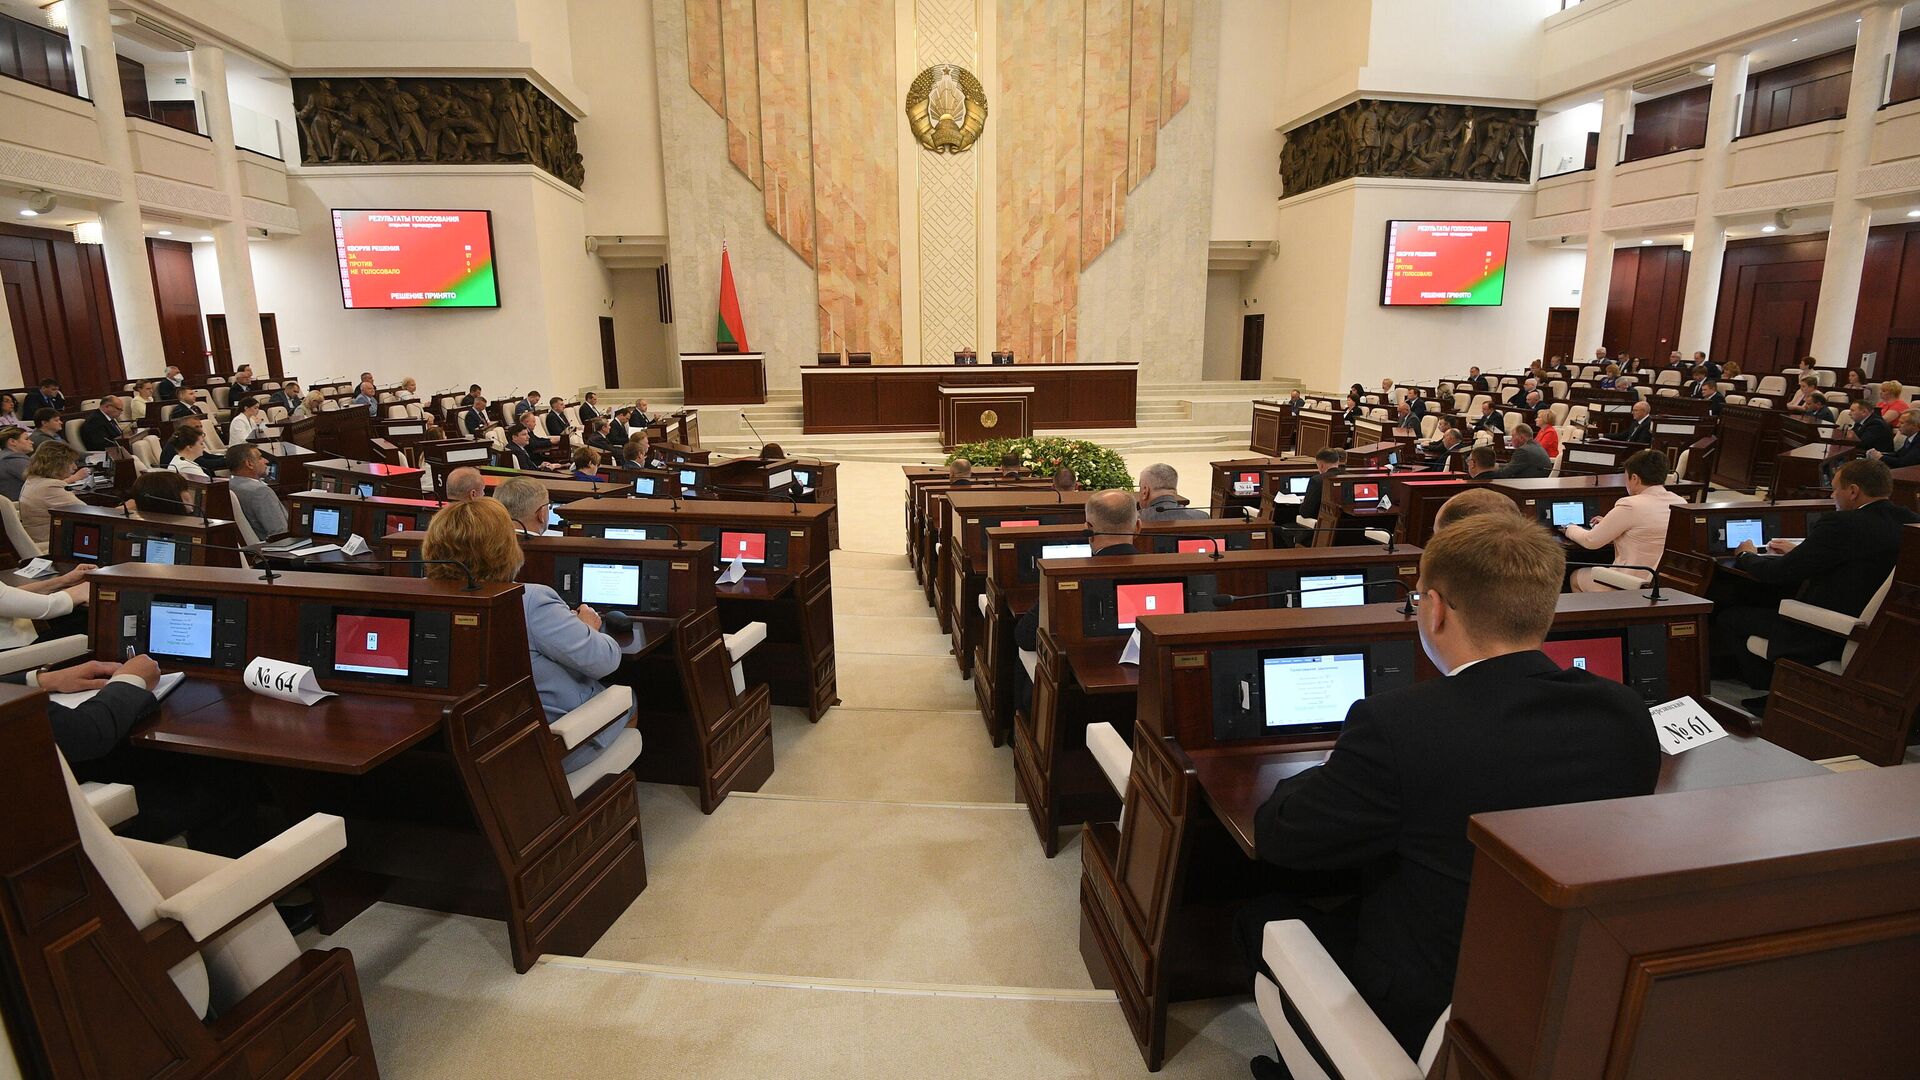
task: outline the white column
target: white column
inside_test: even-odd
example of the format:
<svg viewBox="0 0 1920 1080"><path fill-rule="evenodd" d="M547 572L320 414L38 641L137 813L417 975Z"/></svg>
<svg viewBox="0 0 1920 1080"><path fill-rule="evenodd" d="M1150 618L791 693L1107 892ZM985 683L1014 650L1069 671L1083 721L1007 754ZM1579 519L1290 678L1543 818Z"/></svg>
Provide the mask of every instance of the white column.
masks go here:
<svg viewBox="0 0 1920 1080"><path fill-rule="evenodd" d="M1870 225L1871 207L1857 195L1859 175L1870 163L1872 137L1878 110L1884 104L1888 72L1900 30L1901 4L1870 7L1861 13L1851 78L1847 112L1836 155L1836 189L1810 353L1826 366L1850 365L1857 359L1849 356Z"/></svg>
<svg viewBox="0 0 1920 1080"><path fill-rule="evenodd" d="M160 375L167 366L137 191L132 149L108 9L108 0L73 0L68 4L69 38L83 56L82 63L101 141L103 163L118 175L121 199L100 202L104 255L126 376L132 378Z"/></svg>
<svg viewBox="0 0 1920 1080"><path fill-rule="evenodd" d="M215 223L212 232L234 369L250 363L263 378L267 375L265 351L246 229L238 152L234 138L223 48L200 44L190 55L190 80L202 94L208 134L212 142L218 186L230 201L231 219Z"/></svg>
<svg viewBox="0 0 1920 1080"><path fill-rule="evenodd" d="M1714 211L1714 202L1725 186L1732 142L1738 133L1738 120L1748 77L1748 55L1742 51L1733 51L1717 55L1705 139L1697 185L1698 197L1680 330L1674 347L1689 357L1693 351L1710 351L1724 262L1727 228Z"/></svg>
<svg viewBox="0 0 1920 1080"><path fill-rule="evenodd" d="M1581 295L1580 311L1573 352L1576 358L1590 359L1596 347L1603 345L1604 326L1614 253L1614 239L1602 226L1611 202L1611 189L1622 145L1622 134L1630 109L1630 89L1616 86L1605 91L1594 177L1591 186L1586 262Z"/></svg>

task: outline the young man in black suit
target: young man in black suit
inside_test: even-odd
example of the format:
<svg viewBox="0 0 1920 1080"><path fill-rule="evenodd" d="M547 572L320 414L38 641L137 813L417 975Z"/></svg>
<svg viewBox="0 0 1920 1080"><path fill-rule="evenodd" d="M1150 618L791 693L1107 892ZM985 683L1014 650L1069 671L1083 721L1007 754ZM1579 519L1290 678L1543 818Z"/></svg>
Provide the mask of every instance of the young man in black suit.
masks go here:
<svg viewBox="0 0 1920 1080"><path fill-rule="evenodd" d="M1324 447L1314 455L1317 474L1310 479L1296 511L1298 519L1317 520L1322 506L1325 488L1328 478L1336 476L1341 471L1345 454L1337 448ZM1292 527L1283 532L1294 545L1311 542L1311 532L1303 527Z"/></svg>
<svg viewBox="0 0 1920 1080"><path fill-rule="evenodd" d="M1892 451L1886 452L1876 449L1870 449L1866 453L1870 459L1882 461L1890 470L1920 465L1920 410L1910 408L1901 413L1897 430L1898 444Z"/></svg>
<svg viewBox="0 0 1920 1080"><path fill-rule="evenodd" d="M584 396L579 407L579 414L581 422L585 424L604 415L598 405L597 394L593 392L587 392Z"/></svg>
<svg viewBox="0 0 1920 1080"><path fill-rule="evenodd" d="M1714 381L1703 378L1694 384L1694 396L1707 402L1710 415L1718 417L1725 404L1725 394L1719 390Z"/></svg>
<svg viewBox="0 0 1920 1080"><path fill-rule="evenodd" d="M56 379L48 378L41 380L37 388L27 392L21 404L20 416L31 416L44 408L49 408L57 412L65 412L65 400Z"/></svg>
<svg viewBox="0 0 1920 1080"><path fill-rule="evenodd" d="M1296 918L1311 928L1381 1021L1411 1055L1417 1055L1451 996L1474 855L1466 834L1469 816L1482 812L1650 794L1658 778L1661 754L1650 713L1636 691L1580 669L1564 670L1540 649L1554 619L1565 563L1563 547L1544 528L1497 513L1455 521L1432 537L1421 556L1417 622L1421 645L1443 676L1355 701L1327 763L1281 782L1255 817L1255 843L1260 859L1295 872L1299 890L1255 901L1237 919L1238 938L1249 964L1259 968L1265 925ZM1281 1076L1272 1061L1255 1061L1255 1076Z"/></svg>
<svg viewBox="0 0 1920 1080"><path fill-rule="evenodd" d="M1853 422L1853 435L1862 451L1878 450L1883 454L1891 452L1894 448L1891 428L1876 408L1862 400L1855 400L1849 407Z"/></svg>
<svg viewBox="0 0 1920 1080"><path fill-rule="evenodd" d="M1902 527L1920 521L1920 515L1891 502L1892 477L1884 462L1858 458L1842 466L1834 476L1832 497L1838 512L1821 516L1798 546L1772 540L1764 552L1747 541L1736 552L1736 568L1764 584L1797 586L1800 601L1856 617L1894 569ZM1776 603L1763 606L1717 605L1711 619L1711 644L1717 667L1727 672L1736 665L1743 680L1758 690L1770 686L1774 661L1785 658L1811 665L1840 658L1846 639L1811 628L1779 615ZM1768 641L1768 658L1755 657L1746 647L1750 635ZM1764 703L1764 697L1747 701L1750 712Z"/></svg>

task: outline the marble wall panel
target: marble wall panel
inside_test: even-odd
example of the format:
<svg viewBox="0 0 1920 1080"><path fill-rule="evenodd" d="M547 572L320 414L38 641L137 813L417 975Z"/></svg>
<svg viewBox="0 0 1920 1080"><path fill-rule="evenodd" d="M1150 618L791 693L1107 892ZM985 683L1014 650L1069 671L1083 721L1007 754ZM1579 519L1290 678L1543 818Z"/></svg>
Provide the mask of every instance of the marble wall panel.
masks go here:
<svg viewBox="0 0 1920 1080"><path fill-rule="evenodd" d="M755 19L758 53L764 207L766 224L810 266L815 264L814 199L807 29L807 0L757 0Z"/></svg>
<svg viewBox="0 0 1920 1080"><path fill-rule="evenodd" d="M754 0L721 0L721 33L729 160L756 186L760 185L762 168L759 74L755 25Z"/></svg>
<svg viewBox="0 0 1920 1080"><path fill-rule="evenodd" d="M1129 187L1137 187L1155 168L1157 135L1160 124L1161 67L1164 1L1160 0L1133 0L1132 20L1131 99L1129 110Z"/></svg>
<svg viewBox="0 0 1920 1080"><path fill-rule="evenodd" d="M1085 65L1082 118L1084 191L1080 233L1080 267L1089 266L1124 228L1126 194L1130 190L1128 154L1130 109L1115 106L1129 103L1132 41L1131 18L1134 0L1086 0Z"/></svg>
<svg viewBox="0 0 1920 1080"><path fill-rule="evenodd" d="M877 362L899 362L902 345L898 130L902 127L896 108L896 10L893 0L839 0L808 5L808 30L819 307L819 350L870 351Z"/></svg>
<svg viewBox="0 0 1920 1080"><path fill-rule="evenodd" d="M1194 0L1163 0L1164 5L1160 123L1163 127L1185 107L1191 96Z"/></svg>
<svg viewBox="0 0 1920 1080"><path fill-rule="evenodd" d="M920 317L920 363L950 363L955 350L982 345L976 341L979 300L977 285L979 151L975 148L956 154L935 154L915 147L916 176L913 185L919 245L918 306ZM910 66L916 71L937 63L953 63L979 73L977 0L913 0L915 56Z"/></svg>
<svg viewBox="0 0 1920 1080"><path fill-rule="evenodd" d="M717 112L724 116L726 112L722 66L720 0L687 0L684 13L688 81L696 93Z"/></svg>
<svg viewBox="0 0 1920 1080"><path fill-rule="evenodd" d="M1071 362L1075 359L1078 315L1079 229L1082 210L1080 103L1084 103L1085 10L1040 0L999 0L997 15L1000 134L996 144L998 220L997 346L1013 350L1021 362Z"/></svg>

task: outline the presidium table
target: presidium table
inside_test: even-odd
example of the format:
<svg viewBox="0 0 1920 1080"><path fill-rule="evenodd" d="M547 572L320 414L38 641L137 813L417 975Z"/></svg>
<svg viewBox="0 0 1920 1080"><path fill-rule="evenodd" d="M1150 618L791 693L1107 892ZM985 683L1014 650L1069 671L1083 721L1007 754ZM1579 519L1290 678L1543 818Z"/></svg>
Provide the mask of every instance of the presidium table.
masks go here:
<svg viewBox="0 0 1920 1080"><path fill-rule="evenodd" d="M940 431L940 387L1031 388L1028 415L1030 430L1073 428L1127 428L1134 427L1138 364L1075 364L806 366L801 369L804 407L802 428L806 434Z"/></svg>

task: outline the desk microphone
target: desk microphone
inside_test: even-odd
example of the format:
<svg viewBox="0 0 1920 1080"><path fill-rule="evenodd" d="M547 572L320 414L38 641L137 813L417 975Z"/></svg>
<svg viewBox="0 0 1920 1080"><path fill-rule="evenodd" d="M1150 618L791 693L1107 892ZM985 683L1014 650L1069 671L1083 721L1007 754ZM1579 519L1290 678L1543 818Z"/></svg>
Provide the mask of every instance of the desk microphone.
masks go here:
<svg viewBox="0 0 1920 1080"><path fill-rule="evenodd" d="M789 492L777 491L770 489L763 492L757 489L709 484L707 490L725 493L756 495L765 495L769 498L778 498L788 500L792 505L792 514L799 515L798 498Z"/></svg>
<svg viewBox="0 0 1920 1080"><path fill-rule="evenodd" d="M761 437L752 423L746 412L743 410L739 412L740 419L745 422L754 435L756 440L765 445L767 440Z"/></svg>
<svg viewBox="0 0 1920 1080"><path fill-rule="evenodd" d="M1405 582L1397 578L1364 581L1359 585L1318 586L1313 588L1275 591L1266 593L1237 595L1229 594L1216 594L1211 600L1216 608L1225 608L1242 601L1285 597L1298 598L1309 594L1355 588L1368 588L1384 585L1395 585L1403 591L1404 601L1398 612L1404 615L1412 615L1416 613L1412 600L1415 590Z"/></svg>

